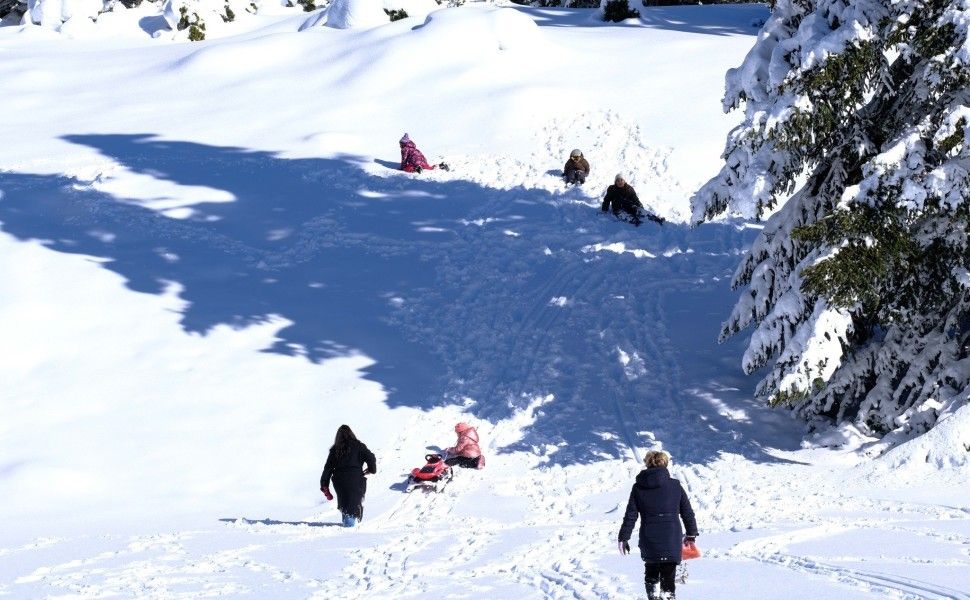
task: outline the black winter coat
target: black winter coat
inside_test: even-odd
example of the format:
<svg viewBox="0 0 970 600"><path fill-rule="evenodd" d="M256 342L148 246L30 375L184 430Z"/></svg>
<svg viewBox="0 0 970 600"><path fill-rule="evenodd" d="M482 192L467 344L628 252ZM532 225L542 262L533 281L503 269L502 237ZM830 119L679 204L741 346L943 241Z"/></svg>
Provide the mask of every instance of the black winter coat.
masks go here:
<svg viewBox="0 0 970 600"><path fill-rule="evenodd" d="M627 183L622 188L614 184L609 186L601 206L603 213L612 209L612 213L617 216L622 212L634 217L638 216L638 209L644 209L633 187Z"/></svg>
<svg viewBox="0 0 970 600"><path fill-rule="evenodd" d="M646 563L680 563L684 534L679 521L683 520L688 536L697 536L698 532L693 510L685 492L679 481L671 478L667 469L662 467L644 469L638 474L630 495L622 525L618 537L619 541L628 541L638 517L641 521L639 540L641 556Z"/></svg>
<svg viewBox="0 0 970 600"><path fill-rule="evenodd" d="M333 447L330 450L320 481L321 489L329 486L332 480L338 503L338 509L342 512L362 519L362 504L366 491L366 479L362 468L366 464L368 473L376 473L376 457L361 441L355 440L350 445L346 453L341 456L337 456Z"/></svg>
<svg viewBox="0 0 970 600"><path fill-rule="evenodd" d="M582 171L588 176L590 172L590 166L588 162L584 157L580 157L579 161L575 161L571 158L566 161L563 171L565 177L574 171Z"/></svg>

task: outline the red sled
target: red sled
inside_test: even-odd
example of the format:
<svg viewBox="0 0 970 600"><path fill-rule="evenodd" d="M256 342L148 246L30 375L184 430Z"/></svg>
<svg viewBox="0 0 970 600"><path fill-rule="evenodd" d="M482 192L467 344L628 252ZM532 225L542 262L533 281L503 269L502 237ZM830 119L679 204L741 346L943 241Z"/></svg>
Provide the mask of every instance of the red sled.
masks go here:
<svg viewBox="0 0 970 600"><path fill-rule="evenodd" d="M454 472L451 466L445 463L444 458L439 454L429 454L425 456L426 464L422 467L414 468L408 478L406 492L409 493L420 486L427 491L440 491L454 477Z"/></svg>

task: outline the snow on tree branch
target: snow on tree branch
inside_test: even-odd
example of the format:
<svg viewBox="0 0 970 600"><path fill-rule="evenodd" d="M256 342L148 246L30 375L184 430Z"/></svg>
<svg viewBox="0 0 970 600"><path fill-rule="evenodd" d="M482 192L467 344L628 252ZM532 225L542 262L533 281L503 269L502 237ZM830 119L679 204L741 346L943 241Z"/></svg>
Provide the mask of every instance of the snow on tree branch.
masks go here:
<svg viewBox="0 0 970 600"><path fill-rule="evenodd" d="M739 266L733 284L743 292L721 331L722 339L754 326L742 363L747 372L772 365L757 390L771 405L786 404L809 421L851 421L869 433L903 439L932 427L938 417L966 404L970 380L970 300L967 287L970 175L970 3L966 0L780 0L742 64L726 74L725 110L744 108L744 121L728 135L722 170L692 197L693 217L697 223L725 216L760 219L770 214L763 230ZM914 407L928 407L912 419Z"/></svg>

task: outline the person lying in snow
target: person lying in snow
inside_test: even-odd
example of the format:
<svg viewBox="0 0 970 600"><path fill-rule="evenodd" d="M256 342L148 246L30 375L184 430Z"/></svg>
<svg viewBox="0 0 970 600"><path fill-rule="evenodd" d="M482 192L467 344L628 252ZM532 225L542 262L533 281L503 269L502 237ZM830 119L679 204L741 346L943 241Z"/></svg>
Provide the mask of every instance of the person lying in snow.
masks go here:
<svg viewBox="0 0 970 600"><path fill-rule="evenodd" d="M406 132L399 142L401 153L401 164L400 169L406 172L415 172L420 173L426 169L431 169L440 168L447 171L449 168L447 164L443 163L436 165L430 165L423 154L416 146Z"/></svg>
<svg viewBox="0 0 970 600"><path fill-rule="evenodd" d="M614 216L629 221L636 226L640 225L644 217L662 225L666 220L645 210L633 187L628 184L622 174L616 174L614 185L609 186L601 206L603 213L611 209Z"/></svg>
<svg viewBox="0 0 970 600"><path fill-rule="evenodd" d="M482 469L485 465L485 460L478 443L479 439L476 429L463 421L455 425L455 431L458 436L455 446L445 449L446 464L454 466L455 465L465 468L473 468Z"/></svg>
<svg viewBox="0 0 970 600"><path fill-rule="evenodd" d="M588 162L584 157L580 149L575 149L570 153L570 157L567 161L563 170L565 183L568 184L582 185L585 181L590 171L590 167Z"/></svg>

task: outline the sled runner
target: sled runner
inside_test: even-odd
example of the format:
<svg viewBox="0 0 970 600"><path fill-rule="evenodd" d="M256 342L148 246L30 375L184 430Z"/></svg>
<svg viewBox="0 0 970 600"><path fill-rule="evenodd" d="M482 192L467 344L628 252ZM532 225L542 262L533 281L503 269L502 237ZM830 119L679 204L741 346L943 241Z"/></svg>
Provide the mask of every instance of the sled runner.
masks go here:
<svg viewBox="0 0 970 600"><path fill-rule="evenodd" d="M426 463L424 466L413 469L407 481L406 493L411 493L414 489L421 488L426 491L440 491L454 478L454 473L453 468L445 463L444 457L439 454L429 454L425 456Z"/></svg>

